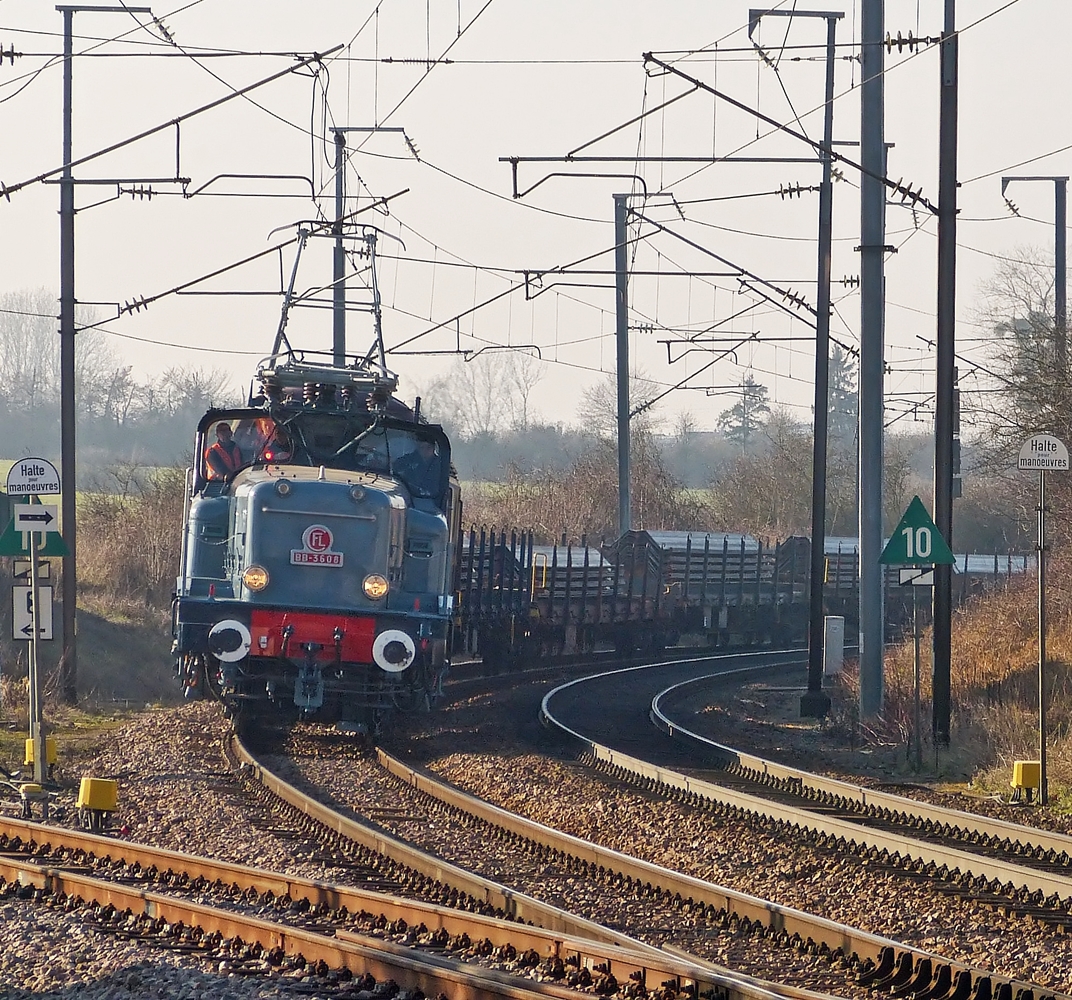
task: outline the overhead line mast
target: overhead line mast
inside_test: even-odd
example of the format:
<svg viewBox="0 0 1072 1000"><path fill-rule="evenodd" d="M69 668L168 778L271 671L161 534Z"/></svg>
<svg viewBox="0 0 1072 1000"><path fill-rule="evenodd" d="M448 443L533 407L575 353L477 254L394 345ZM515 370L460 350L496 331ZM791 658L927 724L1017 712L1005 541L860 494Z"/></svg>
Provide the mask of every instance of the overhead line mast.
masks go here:
<svg viewBox="0 0 1072 1000"><path fill-rule="evenodd" d="M884 136L884 0L863 0L861 8L861 163L868 171L861 176L860 213L860 354L858 404L859 466L858 507L860 546L859 635L860 678L859 703L861 717L870 718L882 711L884 691L884 620L882 568L878 560L883 546L884 356L885 281L884 276L886 194L876 175L886 175L886 152Z"/></svg>

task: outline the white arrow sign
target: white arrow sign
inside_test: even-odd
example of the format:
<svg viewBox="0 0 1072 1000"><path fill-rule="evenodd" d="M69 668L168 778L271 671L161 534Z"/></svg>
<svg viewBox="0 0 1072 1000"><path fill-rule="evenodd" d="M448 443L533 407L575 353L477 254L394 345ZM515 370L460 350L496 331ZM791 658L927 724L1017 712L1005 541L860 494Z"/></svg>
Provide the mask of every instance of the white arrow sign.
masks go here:
<svg viewBox="0 0 1072 1000"><path fill-rule="evenodd" d="M28 458L15 461L8 473L6 484L7 494L12 495L24 496L32 495L57 494L61 492L59 475L52 463L40 458Z"/></svg>
<svg viewBox="0 0 1072 1000"><path fill-rule="evenodd" d="M42 532L55 531L58 513L57 505L25 504L14 505L14 522L15 530L19 532Z"/></svg>
<svg viewBox="0 0 1072 1000"><path fill-rule="evenodd" d="M1018 469L1023 470L1048 471L1065 471L1069 469L1069 452L1064 443L1053 435L1045 434L1036 434L1025 441L1020 450L1018 460Z"/></svg>
<svg viewBox="0 0 1072 1000"><path fill-rule="evenodd" d="M30 640L33 634L33 617L32 588L28 586L13 586L12 591L12 639L17 640ZM38 587L39 614L38 633L40 640L53 640L53 590L51 586Z"/></svg>

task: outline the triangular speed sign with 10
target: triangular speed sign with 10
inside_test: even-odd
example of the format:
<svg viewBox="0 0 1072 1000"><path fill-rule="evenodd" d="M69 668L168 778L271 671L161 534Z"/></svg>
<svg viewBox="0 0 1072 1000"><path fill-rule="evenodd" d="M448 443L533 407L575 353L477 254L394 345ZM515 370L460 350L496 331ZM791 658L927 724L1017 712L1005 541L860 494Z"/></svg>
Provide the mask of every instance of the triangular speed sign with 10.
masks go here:
<svg viewBox="0 0 1072 1000"><path fill-rule="evenodd" d="M889 565L922 566L936 564L955 564L955 559L947 544L918 496L912 500L880 556L879 563Z"/></svg>

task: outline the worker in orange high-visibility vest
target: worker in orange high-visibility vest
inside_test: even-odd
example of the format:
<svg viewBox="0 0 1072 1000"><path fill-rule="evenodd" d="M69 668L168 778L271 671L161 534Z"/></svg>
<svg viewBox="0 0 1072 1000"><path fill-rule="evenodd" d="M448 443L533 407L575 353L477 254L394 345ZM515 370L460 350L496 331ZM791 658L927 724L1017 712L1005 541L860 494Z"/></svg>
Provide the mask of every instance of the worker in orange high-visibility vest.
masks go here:
<svg viewBox="0 0 1072 1000"><path fill-rule="evenodd" d="M207 475L208 479L225 480L234 475L243 464L241 449L234 441L231 427L229 423L222 421L217 424L215 429L217 440L213 445L206 449L205 456Z"/></svg>

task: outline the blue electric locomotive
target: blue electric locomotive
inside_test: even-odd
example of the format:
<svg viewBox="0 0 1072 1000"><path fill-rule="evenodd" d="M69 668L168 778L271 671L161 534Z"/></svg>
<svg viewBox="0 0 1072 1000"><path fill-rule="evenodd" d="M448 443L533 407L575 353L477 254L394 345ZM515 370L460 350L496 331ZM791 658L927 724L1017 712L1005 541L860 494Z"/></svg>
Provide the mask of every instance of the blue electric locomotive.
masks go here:
<svg viewBox="0 0 1072 1000"><path fill-rule="evenodd" d="M177 676L189 697L216 696L237 712L285 720L305 716L352 725L373 734L391 711L426 710L437 700L448 667L461 499L450 461L450 444L441 427L427 423L393 396L398 379L355 358L349 367L317 362L312 355L290 351L262 362L248 407L209 410L197 426L194 466L188 474L181 564L172 611Z"/></svg>

